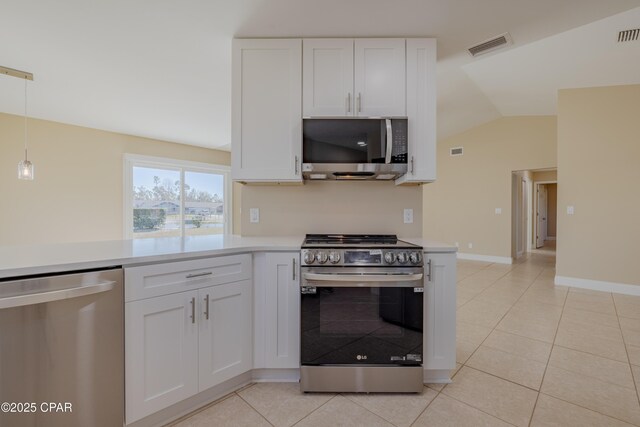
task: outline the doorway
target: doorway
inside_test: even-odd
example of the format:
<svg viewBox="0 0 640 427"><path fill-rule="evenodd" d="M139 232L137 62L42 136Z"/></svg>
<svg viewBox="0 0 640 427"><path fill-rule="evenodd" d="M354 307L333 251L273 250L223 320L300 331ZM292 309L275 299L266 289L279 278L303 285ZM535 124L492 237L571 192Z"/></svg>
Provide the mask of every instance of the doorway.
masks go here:
<svg viewBox="0 0 640 427"><path fill-rule="evenodd" d="M535 248L539 250L555 250L557 215L557 182L550 182L544 181L542 182L534 182L536 190L535 211L535 227L534 231L535 241Z"/></svg>
<svg viewBox="0 0 640 427"><path fill-rule="evenodd" d="M514 171L512 175L512 258L517 259L525 255L529 252L550 252L555 253L557 209L557 169L549 169Z"/></svg>

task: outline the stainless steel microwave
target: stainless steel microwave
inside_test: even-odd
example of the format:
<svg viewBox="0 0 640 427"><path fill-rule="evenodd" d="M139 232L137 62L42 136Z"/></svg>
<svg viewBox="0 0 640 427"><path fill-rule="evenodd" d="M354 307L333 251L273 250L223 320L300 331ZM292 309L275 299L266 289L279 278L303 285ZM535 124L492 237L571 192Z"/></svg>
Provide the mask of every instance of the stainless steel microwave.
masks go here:
<svg viewBox="0 0 640 427"><path fill-rule="evenodd" d="M303 161L302 170L304 178L314 180L341 180L366 179L389 180L397 178L407 172L407 118L310 118L303 120Z"/></svg>

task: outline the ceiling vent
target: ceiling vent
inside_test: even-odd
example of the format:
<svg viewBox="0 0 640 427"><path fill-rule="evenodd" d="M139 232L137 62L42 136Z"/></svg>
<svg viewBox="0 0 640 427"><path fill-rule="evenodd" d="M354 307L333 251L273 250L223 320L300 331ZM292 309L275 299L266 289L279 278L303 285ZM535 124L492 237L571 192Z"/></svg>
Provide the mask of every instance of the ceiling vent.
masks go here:
<svg viewBox="0 0 640 427"><path fill-rule="evenodd" d="M463 147L452 147L454 148L450 148L450 156L462 156L463 154Z"/></svg>
<svg viewBox="0 0 640 427"><path fill-rule="evenodd" d="M469 48L468 49L469 54L474 57L480 55L502 48L512 44L513 43L511 37L509 33L505 33L498 36L485 41Z"/></svg>
<svg viewBox="0 0 640 427"><path fill-rule="evenodd" d="M618 42L620 42L635 41L639 39L640 35L640 29L632 29L630 30L620 31L618 35Z"/></svg>

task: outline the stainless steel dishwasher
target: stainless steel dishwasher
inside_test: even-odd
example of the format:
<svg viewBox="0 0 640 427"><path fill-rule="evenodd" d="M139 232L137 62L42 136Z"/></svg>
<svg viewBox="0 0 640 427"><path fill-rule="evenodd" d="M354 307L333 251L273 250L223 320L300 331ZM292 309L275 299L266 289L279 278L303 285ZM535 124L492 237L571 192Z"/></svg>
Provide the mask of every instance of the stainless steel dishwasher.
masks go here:
<svg viewBox="0 0 640 427"><path fill-rule="evenodd" d="M37 277L0 282L0 406L0 427L33 427L37 426L58 427L86 426L105 427L123 426L124 416L124 400L123 275L121 268Z"/></svg>

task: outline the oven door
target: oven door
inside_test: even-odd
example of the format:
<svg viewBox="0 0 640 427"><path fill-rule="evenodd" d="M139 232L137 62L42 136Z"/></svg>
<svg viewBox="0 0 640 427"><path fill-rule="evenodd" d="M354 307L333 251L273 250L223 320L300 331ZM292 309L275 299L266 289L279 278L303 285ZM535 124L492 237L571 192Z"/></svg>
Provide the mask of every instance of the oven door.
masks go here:
<svg viewBox="0 0 640 427"><path fill-rule="evenodd" d="M302 269L301 294L301 364L308 366L339 365L400 366L422 366L423 320L423 268L392 268L308 267Z"/></svg>

